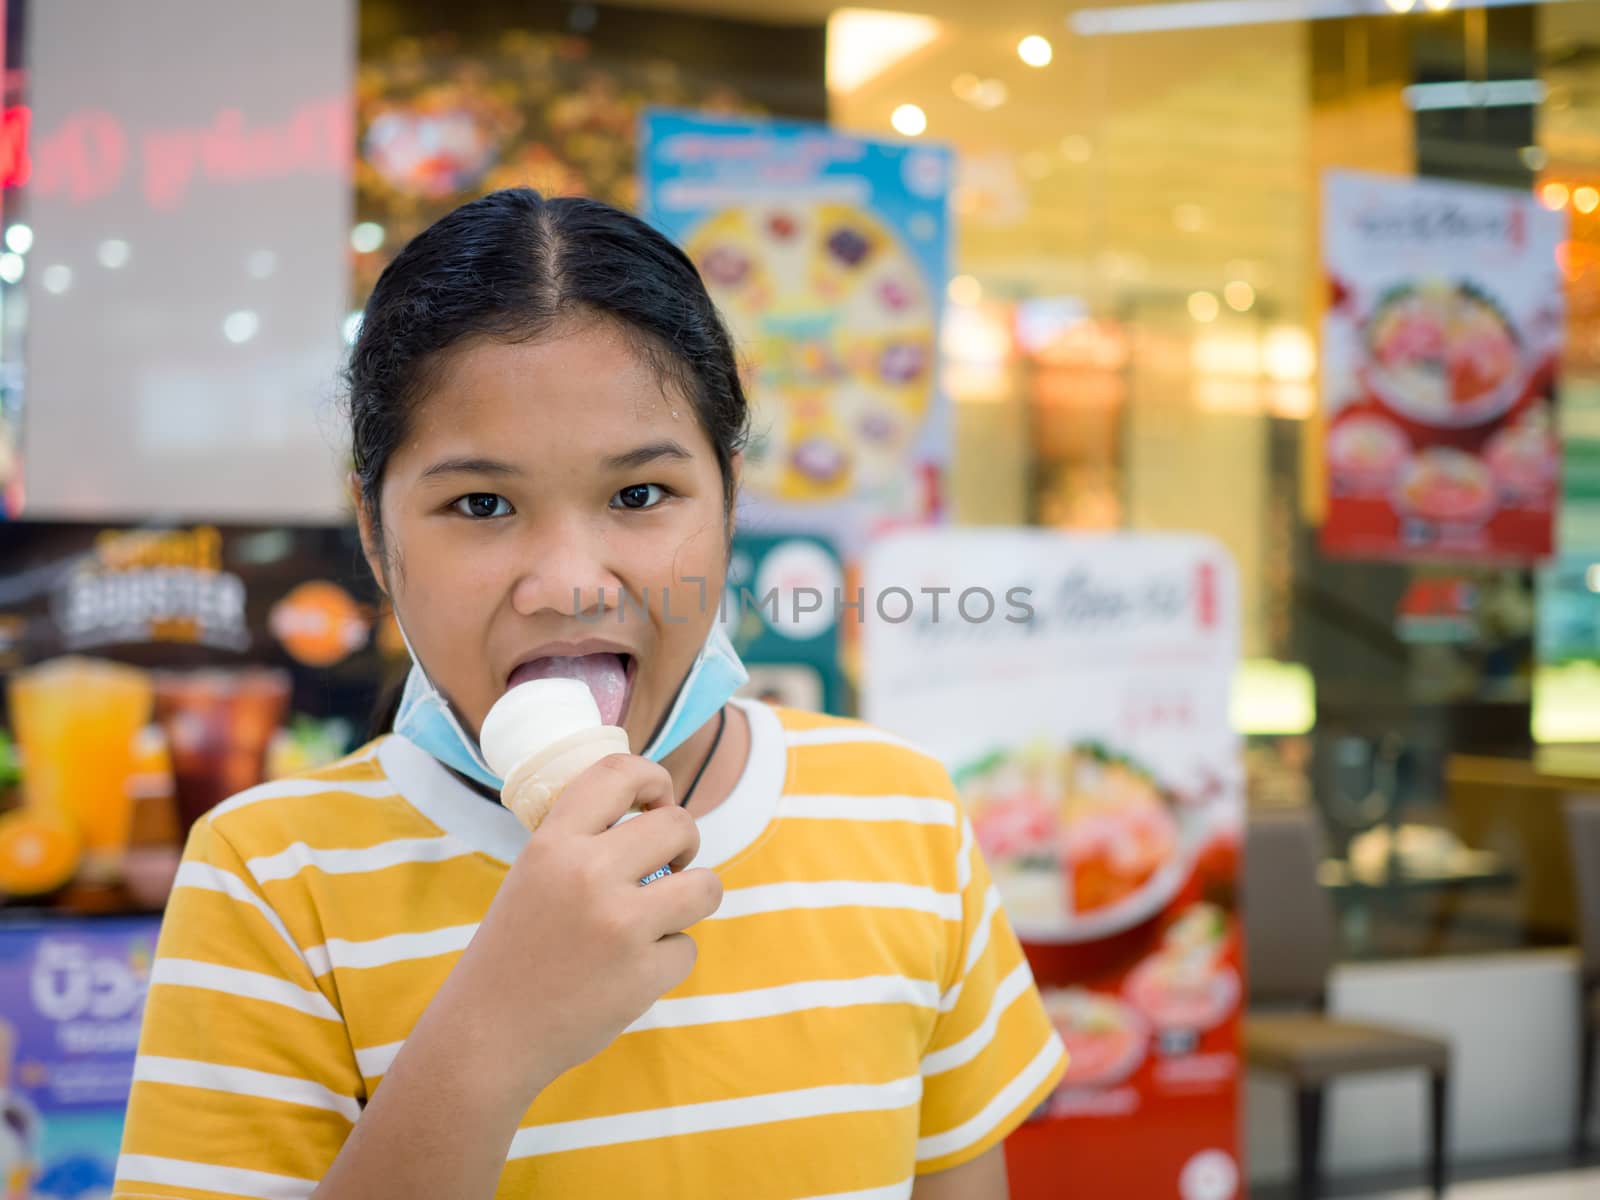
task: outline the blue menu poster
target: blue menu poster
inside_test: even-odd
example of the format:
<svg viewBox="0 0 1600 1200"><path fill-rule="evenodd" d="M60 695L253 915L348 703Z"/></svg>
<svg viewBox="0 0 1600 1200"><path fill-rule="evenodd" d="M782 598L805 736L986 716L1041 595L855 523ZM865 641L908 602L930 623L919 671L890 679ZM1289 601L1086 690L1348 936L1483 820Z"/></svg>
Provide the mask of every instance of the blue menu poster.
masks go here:
<svg viewBox="0 0 1600 1200"><path fill-rule="evenodd" d="M652 109L643 116L640 171L643 214L682 245L699 268L736 341L755 418L743 476L748 529L822 533L852 560L866 537L887 526L938 520L943 507L943 471L949 460L950 419L938 372L939 331L949 260L949 196L954 159L947 148L926 143L864 139L810 123L724 118Z"/></svg>
<svg viewBox="0 0 1600 1200"><path fill-rule="evenodd" d="M42 1200L96 1200L109 1194L115 1169L159 923L158 917L96 918L61 917L35 921L10 921L0 925L0 1110L0 1179L14 1194Z"/></svg>

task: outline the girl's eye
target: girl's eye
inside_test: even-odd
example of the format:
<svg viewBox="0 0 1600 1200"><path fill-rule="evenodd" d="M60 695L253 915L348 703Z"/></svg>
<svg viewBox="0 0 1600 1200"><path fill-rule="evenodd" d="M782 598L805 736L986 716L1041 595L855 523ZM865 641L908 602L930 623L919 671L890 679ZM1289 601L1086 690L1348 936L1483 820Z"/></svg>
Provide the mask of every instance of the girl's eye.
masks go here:
<svg viewBox="0 0 1600 1200"><path fill-rule="evenodd" d="M463 497L456 501L452 507L462 515L476 519L484 519L508 516L514 511L504 497L490 493L474 493Z"/></svg>
<svg viewBox="0 0 1600 1200"><path fill-rule="evenodd" d="M613 507L640 510L655 507L666 497L666 490L657 484L636 484L621 489L613 499Z"/></svg>

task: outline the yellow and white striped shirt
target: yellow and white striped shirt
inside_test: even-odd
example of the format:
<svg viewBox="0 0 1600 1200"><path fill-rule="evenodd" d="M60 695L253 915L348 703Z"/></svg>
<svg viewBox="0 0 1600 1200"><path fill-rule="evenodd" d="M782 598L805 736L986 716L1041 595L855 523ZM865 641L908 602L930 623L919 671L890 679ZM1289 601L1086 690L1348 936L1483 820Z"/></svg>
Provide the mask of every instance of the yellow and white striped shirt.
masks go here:
<svg viewBox="0 0 1600 1200"><path fill-rule="evenodd" d="M700 864L716 868L726 887L720 911L691 931L700 948L695 971L596 1058L554 1081L527 1112L510 1148L497 1196L552 1200L648 1194L710 1200L885 1200L909 1195L915 1174L951 1168L990 1149L1038 1107L1062 1074L1064 1055L946 773L936 760L862 724L749 704L751 758L732 795L703 819ZM328 1168L398 1049L469 941L527 835L509 812L470 790L414 744L393 735L310 777L268 784L225 802L195 826L159 938L114 1198L306 1197Z"/></svg>

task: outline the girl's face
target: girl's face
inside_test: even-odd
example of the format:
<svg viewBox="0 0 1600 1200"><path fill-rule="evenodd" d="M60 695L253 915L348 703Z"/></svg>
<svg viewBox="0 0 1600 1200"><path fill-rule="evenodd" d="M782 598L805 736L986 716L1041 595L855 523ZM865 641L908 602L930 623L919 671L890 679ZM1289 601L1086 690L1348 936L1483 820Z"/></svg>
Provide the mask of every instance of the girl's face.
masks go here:
<svg viewBox="0 0 1600 1200"><path fill-rule="evenodd" d="M716 453L690 402L672 393L616 327L601 319L564 322L549 336L519 344L478 338L446 351L412 417L412 428L387 465L380 497L383 557L363 506L358 505L367 555L425 669L475 737L490 707L513 684L551 674L581 678L595 694L607 723L623 725L636 752L645 747L707 635L722 591L729 529Z"/></svg>

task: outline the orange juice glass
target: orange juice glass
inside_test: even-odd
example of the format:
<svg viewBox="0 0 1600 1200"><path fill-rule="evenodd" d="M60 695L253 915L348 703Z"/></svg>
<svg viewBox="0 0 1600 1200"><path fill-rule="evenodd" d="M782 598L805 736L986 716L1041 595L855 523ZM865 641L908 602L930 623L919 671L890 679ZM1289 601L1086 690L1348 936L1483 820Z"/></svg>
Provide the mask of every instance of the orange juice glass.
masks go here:
<svg viewBox="0 0 1600 1200"><path fill-rule="evenodd" d="M131 814L128 780L133 770L135 738L152 717L153 684L145 671L120 664L88 658L64 657L16 672L10 677L8 699L13 727L23 758L23 794L26 805L62 815L77 827L89 858L104 863L119 859L127 845Z"/></svg>

